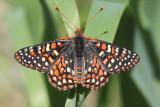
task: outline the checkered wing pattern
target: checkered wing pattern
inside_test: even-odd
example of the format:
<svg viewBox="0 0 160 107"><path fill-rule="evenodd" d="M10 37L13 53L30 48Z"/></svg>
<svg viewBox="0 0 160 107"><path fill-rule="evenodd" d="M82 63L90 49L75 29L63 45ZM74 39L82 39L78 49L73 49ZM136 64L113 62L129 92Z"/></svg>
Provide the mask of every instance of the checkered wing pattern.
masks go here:
<svg viewBox="0 0 160 107"><path fill-rule="evenodd" d="M82 86L96 90L97 89L100 87L104 86L108 81L109 79L109 75L103 68L101 64L99 59L94 55L92 50L89 50L92 48L87 48L89 49L85 49L85 72L84 76L82 80Z"/></svg>
<svg viewBox="0 0 160 107"><path fill-rule="evenodd" d="M15 58L18 62L24 66L28 67L41 72L47 72L50 66L54 61L55 59L59 57L62 50L64 50L67 45L67 43L66 45L67 41L71 38L64 38L57 40L53 41L40 44L33 46L28 47L21 49L15 53Z"/></svg>
<svg viewBox="0 0 160 107"><path fill-rule="evenodd" d="M133 67L133 66L139 62L140 58L136 53L130 50L116 46L112 44L99 40L93 39L91 39L90 42L91 42L93 47L94 47L94 51L98 54L97 55L101 61L102 62L104 63L101 63L106 70L109 74L112 74L123 71L128 70Z"/></svg>
<svg viewBox="0 0 160 107"><path fill-rule="evenodd" d="M74 69L74 50L73 46L70 46L65 52L65 54L61 56L56 63L53 63L53 67L52 68L48 73L48 79L51 84L52 85L59 90L64 90L62 91L72 88L77 87L77 83Z"/></svg>

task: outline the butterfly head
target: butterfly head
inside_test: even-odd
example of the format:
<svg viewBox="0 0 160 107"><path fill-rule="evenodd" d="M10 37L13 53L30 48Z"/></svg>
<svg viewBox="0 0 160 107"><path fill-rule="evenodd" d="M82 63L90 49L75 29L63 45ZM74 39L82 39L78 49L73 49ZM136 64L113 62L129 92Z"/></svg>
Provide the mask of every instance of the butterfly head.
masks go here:
<svg viewBox="0 0 160 107"><path fill-rule="evenodd" d="M81 29L82 28L77 28L76 32L75 30L75 35L80 35L84 33Z"/></svg>

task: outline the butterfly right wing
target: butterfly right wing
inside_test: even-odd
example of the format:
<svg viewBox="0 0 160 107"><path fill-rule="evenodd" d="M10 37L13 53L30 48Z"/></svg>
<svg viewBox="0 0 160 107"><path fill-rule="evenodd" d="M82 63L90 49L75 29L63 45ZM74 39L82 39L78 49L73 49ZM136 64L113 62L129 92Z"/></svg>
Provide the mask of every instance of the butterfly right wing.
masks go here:
<svg viewBox="0 0 160 107"><path fill-rule="evenodd" d="M67 38L57 39L57 40L44 43L28 47L21 49L14 54L15 58L18 62L24 66L28 67L41 72L47 72L52 63L60 56L62 52L65 48L67 46L67 42L72 38L70 37L65 37Z"/></svg>
<svg viewBox="0 0 160 107"><path fill-rule="evenodd" d="M109 75L104 69L100 62L100 60L98 60L97 56L96 56L91 48L92 47L88 47L87 49L87 46L85 50L84 48L85 62L85 69L83 78L81 83L82 85L82 86L96 90L97 89L103 86L107 83L108 83L109 77Z"/></svg>
<svg viewBox="0 0 160 107"><path fill-rule="evenodd" d="M87 37L87 38L89 41L90 47L93 48L94 53L96 53L96 55L100 61L103 66L109 74L113 74L130 69L131 68L136 64L139 62L140 58L136 53L132 51L125 48L120 47L110 43L100 40L93 38Z"/></svg>

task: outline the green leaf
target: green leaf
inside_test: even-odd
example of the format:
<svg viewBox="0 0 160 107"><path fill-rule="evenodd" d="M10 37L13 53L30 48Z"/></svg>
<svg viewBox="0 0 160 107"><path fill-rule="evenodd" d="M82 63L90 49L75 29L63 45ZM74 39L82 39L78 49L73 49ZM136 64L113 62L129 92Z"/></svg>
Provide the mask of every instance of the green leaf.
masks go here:
<svg viewBox="0 0 160 107"><path fill-rule="evenodd" d="M76 31L76 28L70 23L72 22L75 26L79 28L80 27L80 23L79 16L77 8L75 1L76 0L65 0L67 1L61 0L56 0L56 3L59 9L71 22L70 22L65 18L62 16L63 19L67 30L69 36L74 36L74 31Z"/></svg>
<svg viewBox="0 0 160 107"><path fill-rule="evenodd" d="M153 71L153 67L151 65L150 61L148 57L146 48L144 44L144 42L141 35L139 30L137 28L135 31L135 41L134 45L137 53L140 55L141 59L139 65L138 63L134 69L134 73L133 71L131 76L136 84L140 90L142 94L143 94L150 106L157 107L160 105L159 99L160 101L160 96L158 96L158 89L156 89L153 72L151 71Z"/></svg>
<svg viewBox="0 0 160 107"><path fill-rule="evenodd" d="M25 12L23 8L19 8L15 9L9 13L8 12L7 18L9 26L9 31L11 38L14 50L15 51L16 51L24 47L26 47L32 45L33 45L32 35L31 34L26 17ZM21 70L24 77L25 83L25 87L29 104L32 107L49 107L50 105L48 97L48 93L46 93L46 88L43 77L41 76L44 74L39 73L27 68L21 66ZM15 59L15 63L17 63L16 61ZM13 56L14 58L14 55Z"/></svg>
<svg viewBox="0 0 160 107"><path fill-rule="evenodd" d="M112 2L102 1L95 1L93 4L93 5L91 9L91 13L90 11L89 18L87 19L90 19L95 13L96 12L103 6L104 6L104 9L90 22L89 23L86 27L84 32L85 36L92 37L94 37L105 41L110 42L112 43L114 39L118 26L119 23L122 15L126 6L127 6L127 3Z"/></svg>

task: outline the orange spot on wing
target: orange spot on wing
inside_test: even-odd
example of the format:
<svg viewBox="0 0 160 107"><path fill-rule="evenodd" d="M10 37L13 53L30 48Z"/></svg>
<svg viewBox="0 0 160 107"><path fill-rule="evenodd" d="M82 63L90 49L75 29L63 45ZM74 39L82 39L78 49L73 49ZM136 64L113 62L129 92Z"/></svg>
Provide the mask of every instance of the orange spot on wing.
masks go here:
<svg viewBox="0 0 160 107"><path fill-rule="evenodd" d="M42 52L45 52L45 45L43 45Z"/></svg>
<svg viewBox="0 0 160 107"><path fill-rule="evenodd" d="M95 55L93 61L94 59L93 63L94 62L92 65L93 68L96 64L96 57Z"/></svg>
<svg viewBox="0 0 160 107"><path fill-rule="evenodd" d="M25 66L28 66L28 64L25 64Z"/></svg>
<svg viewBox="0 0 160 107"><path fill-rule="evenodd" d="M112 49L112 54L115 54L115 51L113 46Z"/></svg>
<svg viewBox="0 0 160 107"><path fill-rule="evenodd" d="M87 78L90 78L92 76L89 74L88 73Z"/></svg>
<svg viewBox="0 0 160 107"><path fill-rule="evenodd" d="M48 59L50 63L53 63L54 60L50 57Z"/></svg>
<svg viewBox="0 0 160 107"><path fill-rule="evenodd" d="M91 85L91 88L94 88L94 85Z"/></svg>
<svg viewBox="0 0 160 107"><path fill-rule="evenodd" d="M21 63L24 64L24 62Z"/></svg>
<svg viewBox="0 0 160 107"><path fill-rule="evenodd" d="M71 79L72 77L72 76L68 74L68 76L67 77Z"/></svg>
<svg viewBox="0 0 160 107"><path fill-rule="evenodd" d="M67 86L64 86L63 89L67 89Z"/></svg>
<svg viewBox="0 0 160 107"><path fill-rule="evenodd" d="M62 78L66 78L66 74L63 74Z"/></svg>
<svg viewBox="0 0 160 107"><path fill-rule="evenodd" d="M86 77L85 75L83 79L84 79L85 81Z"/></svg>
<svg viewBox="0 0 160 107"><path fill-rule="evenodd" d="M99 47L100 47L100 43L97 43L96 46Z"/></svg>
<svg viewBox="0 0 160 107"><path fill-rule="evenodd" d="M135 59L135 63L136 62L139 60Z"/></svg>
<svg viewBox="0 0 160 107"><path fill-rule="evenodd" d="M62 66L65 67L66 67L65 63L64 62L64 55L62 58Z"/></svg>
<svg viewBox="0 0 160 107"><path fill-rule="evenodd" d="M70 88L74 87L74 85L69 85Z"/></svg>
<svg viewBox="0 0 160 107"><path fill-rule="evenodd" d="M58 70L55 70L54 74L56 75L54 76L58 76L59 74Z"/></svg>
<svg viewBox="0 0 160 107"><path fill-rule="evenodd" d="M130 67L133 67L133 65L130 65Z"/></svg>
<svg viewBox="0 0 160 107"><path fill-rule="evenodd" d="M123 58L125 56L122 52L121 57Z"/></svg>
<svg viewBox="0 0 160 107"><path fill-rule="evenodd" d="M61 69L61 63L59 63L58 68Z"/></svg>
<svg viewBox="0 0 160 107"><path fill-rule="evenodd" d="M58 42L58 45L61 46L63 44L60 42Z"/></svg>
<svg viewBox="0 0 160 107"><path fill-rule="evenodd" d="M37 70L41 68L36 67Z"/></svg>
<svg viewBox="0 0 160 107"><path fill-rule="evenodd" d="M64 68L61 68L60 71L61 75L64 71Z"/></svg>
<svg viewBox="0 0 160 107"><path fill-rule="evenodd" d="M120 71L120 69L115 70L118 71Z"/></svg>
<svg viewBox="0 0 160 107"><path fill-rule="evenodd" d="M99 60L96 66L98 70L99 67Z"/></svg>
<svg viewBox="0 0 160 107"><path fill-rule="evenodd" d="M122 67L123 71L125 69L123 65Z"/></svg>
<svg viewBox="0 0 160 107"><path fill-rule="evenodd" d="M60 90L62 90L62 88L60 87L57 88Z"/></svg>
<svg viewBox="0 0 160 107"><path fill-rule="evenodd" d="M31 64L30 67L33 67L33 64Z"/></svg>
<svg viewBox="0 0 160 107"><path fill-rule="evenodd" d="M95 78L95 74L92 74L92 78Z"/></svg>
<svg viewBox="0 0 160 107"><path fill-rule="evenodd" d="M51 79L48 75L49 82L51 82Z"/></svg>
<svg viewBox="0 0 160 107"><path fill-rule="evenodd" d="M106 83L104 82L99 85L101 86L105 84Z"/></svg>
<svg viewBox="0 0 160 107"><path fill-rule="evenodd" d="M76 77L74 75L73 80L76 80Z"/></svg>
<svg viewBox="0 0 160 107"><path fill-rule="evenodd" d="M99 72L99 76L102 76L103 75L103 71L101 69Z"/></svg>
<svg viewBox="0 0 160 107"><path fill-rule="evenodd" d="M107 77L106 82L108 82L109 78L108 79Z"/></svg>
<svg viewBox="0 0 160 107"><path fill-rule="evenodd" d="M52 85L57 86L56 84L52 82Z"/></svg>
<svg viewBox="0 0 160 107"><path fill-rule="evenodd" d="M56 47L56 43L51 43L51 49L57 48Z"/></svg>
<svg viewBox="0 0 160 107"><path fill-rule="evenodd" d="M58 76L58 79L61 80L63 78L60 76Z"/></svg>
<svg viewBox="0 0 160 107"><path fill-rule="evenodd" d="M106 58L103 62L105 65L108 61L108 58Z"/></svg>
<svg viewBox="0 0 160 107"><path fill-rule="evenodd" d="M14 54L17 56L18 54L19 53Z"/></svg>
<svg viewBox="0 0 160 107"><path fill-rule="evenodd" d="M29 52L31 53L35 50L32 49L31 48Z"/></svg>
<svg viewBox="0 0 160 107"><path fill-rule="evenodd" d="M17 60L20 62L21 62L21 59Z"/></svg>
<svg viewBox="0 0 160 107"><path fill-rule="evenodd" d="M133 62L133 65L135 65L135 62Z"/></svg>
<svg viewBox="0 0 160 107"><path fill-rule="evenodd" d="M89 84L84 85L88 87L89 87Z"/></svg>
<svg viewBox="0 0 160 107"><path fill-rule="evenodd" d="M99 79L99 76L97 74L96 79Z"/></svg>
<svg viewBox="0 0 160 107"><path fill-rule="evenodd" d="M20 57L21 56L17 56L16 59L19 59Z"/></svg>
<svg viewBox="0 0 160 107"><path fill-rule="evenodd" d="M106 44L104 42L101 47L103 50L106 50Z"/></svg>
<svg viewBox="0 0 160 107"><path fill-rule="evenodd" d="M53 70L56 70L56 65L54 65L53 68Z"/></svg>
<svg viewBox="0 0 160 107"><path fill-rule="evenodd" d="M49 55L48 54L44 54L43 56L48 57Z"/></svg>
<svg viewBox="0 0 160 107"><path fill-rule="evenodd" d="M108 57L109 59L113 57L114 56L108 55Z"/></svg>

